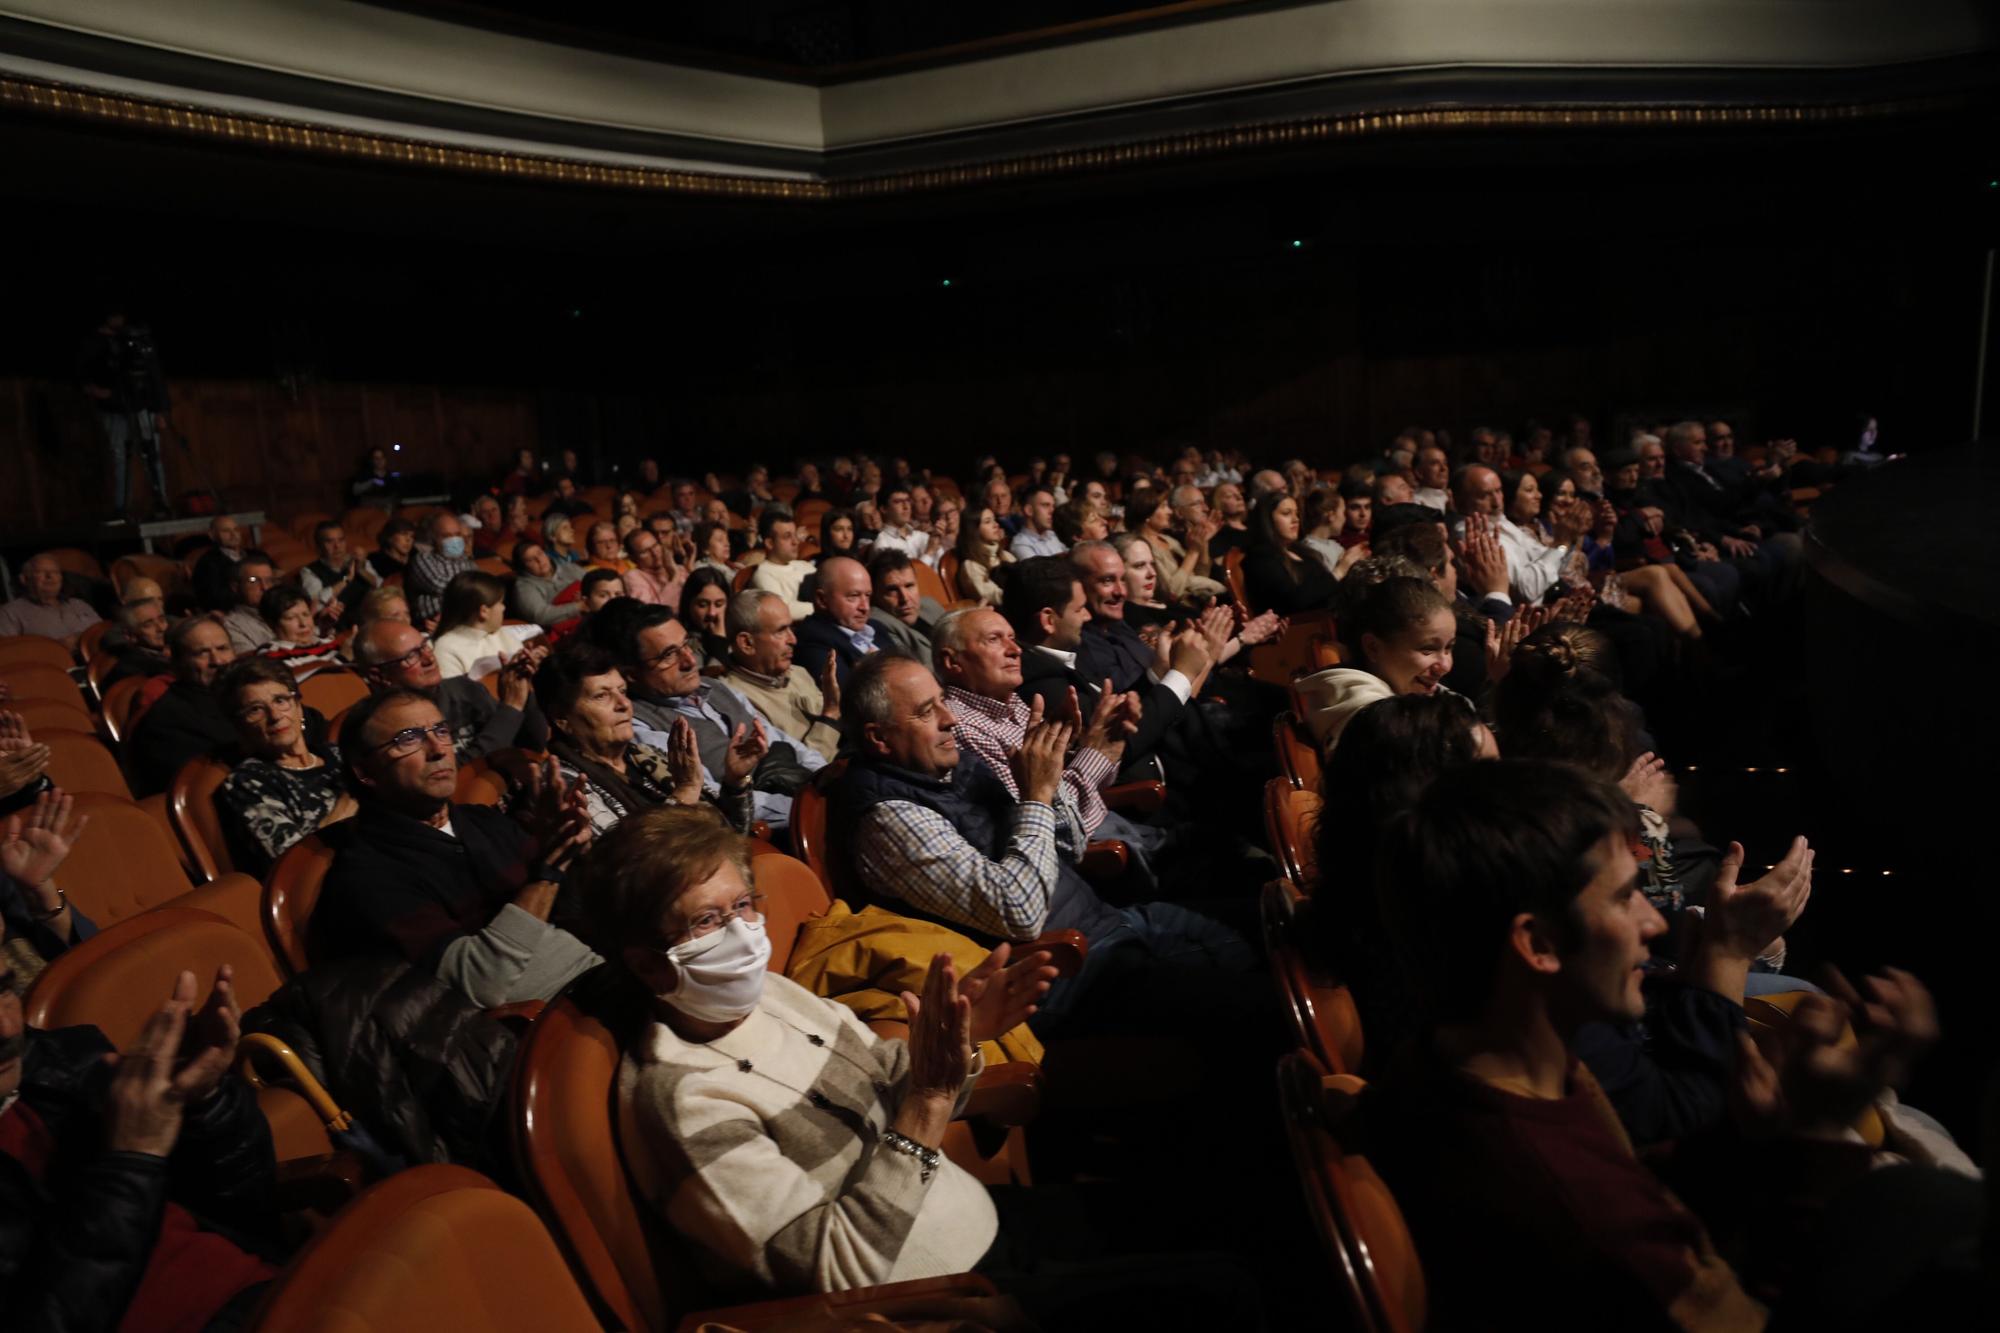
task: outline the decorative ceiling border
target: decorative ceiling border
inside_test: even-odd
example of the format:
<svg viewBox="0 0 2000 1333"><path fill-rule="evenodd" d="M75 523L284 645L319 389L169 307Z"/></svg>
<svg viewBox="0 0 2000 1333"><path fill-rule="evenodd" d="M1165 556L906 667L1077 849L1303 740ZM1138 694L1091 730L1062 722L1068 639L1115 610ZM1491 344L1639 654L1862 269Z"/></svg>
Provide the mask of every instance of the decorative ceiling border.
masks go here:
<svg viewBox="0 0 2000 1333"><path fill-rule="evenodd" d="M248 147L301 152L373 163L471 173L515 180L751 201L824 201L858 200L1169 164L1225 154L1301 148L1385 135L1447 132L1762 129L1860 122L1946 111L1971 105L1978 99L1964 94L1827 104L1751 105L1629 104L1495 107L1439 106L1353 112L1175 134L1111 145L1048 151L963 164L829 180L786 180L750 175L596 163L553 155L473 148L408 137L207 108L13 75L0 75L0 106Z"/></svg>

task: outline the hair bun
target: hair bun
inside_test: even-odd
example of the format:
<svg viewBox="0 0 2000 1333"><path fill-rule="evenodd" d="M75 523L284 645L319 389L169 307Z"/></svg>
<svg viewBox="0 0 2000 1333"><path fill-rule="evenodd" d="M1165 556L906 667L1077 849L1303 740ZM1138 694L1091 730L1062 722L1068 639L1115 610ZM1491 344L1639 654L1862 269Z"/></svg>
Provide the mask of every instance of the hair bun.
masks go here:
<svg viewBox="0 0 2000 1333"><path fill-rule="evenodd" d="M1517 654L1539 661L1551 672L1566 677L1574 675L1582 665L1575 647L1566 636L1558 634L1543 635L1539 632L1522 642L1516 650Z"/></svg>

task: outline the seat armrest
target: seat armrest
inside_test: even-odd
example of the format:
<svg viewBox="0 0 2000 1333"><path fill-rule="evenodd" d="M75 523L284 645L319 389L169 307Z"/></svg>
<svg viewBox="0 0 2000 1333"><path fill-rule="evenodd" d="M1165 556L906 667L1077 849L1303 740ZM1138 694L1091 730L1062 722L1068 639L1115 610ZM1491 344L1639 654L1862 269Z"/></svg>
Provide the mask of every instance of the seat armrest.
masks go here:
<svg viewBox="0 0 2000 1333"><path fill-rule="evenodd" d="M1060 977L1074 976L1081 968L1088 952L1087 939L1081 932L1073 929L1060 929L1046 932L1025 947L1030 950L1043 950L1051 954L1051 962L1057 969Z"/></svg>
<svg viewBox="0 0 2000 1333"><path fill-rule="evenodd" d="M1129 867L1130 859L1129 848L1120 840L1104 840L1090 843L1080 859L1078 869L1085 878L1095 881L1110 881L1121 877Z"/></svg>
<svg viewBox="0 0 2000 1333"><path fill-rule="evenodd" d="M689 1314L678 1325L680 1333L693 1333L708 1323L750 1333L768 1333L804 1326L859 1324L869 1315L880 1315L893 1322L922 1321L936 1313L954 1321L959 1313L949 1303L970 1299L998 1297L998 1291L989 1280L973 1272L761 1302Z"/></svg>
<svg viewBox="0 0 2000 1333"><path fill-rule="evenodd" d="M485 1011L486 1016L506 1024L515 1030L517 1035L523 1035L539 1016L546 1006L546 1001L533 1000L498 1006Z"/></svg>
<svg viewBox="0 0 2000 1333"><path fill-rule="evenodd" d="M1166 784L1157 780L1144 780L1107 786L1100 792L1107 807L1121 813L1151 815L1162 809L1166 798Z"/></svg>
<svg viewBox="0 0 2000 1333"><path fill-rule="evenodd" d="M1025 1125L1033 1119L1039 1109L1042 1080L1039 1066L1027 1061L1011 1061L1001 1064L987 1066L976 1081L959 1118L985 1120L994 1124L1006 1126Z"/></svg>
<svg viewBox="0 0 2000 1333"><path fill-rule="evenodd" d="M275 1191L278 1212L285 1213L310 1211L329 1215L337 1211L362 1191L367 1183L365 1166L358 1154L345 1150L323 1155L289 1160L276 1164Z"/></svg>

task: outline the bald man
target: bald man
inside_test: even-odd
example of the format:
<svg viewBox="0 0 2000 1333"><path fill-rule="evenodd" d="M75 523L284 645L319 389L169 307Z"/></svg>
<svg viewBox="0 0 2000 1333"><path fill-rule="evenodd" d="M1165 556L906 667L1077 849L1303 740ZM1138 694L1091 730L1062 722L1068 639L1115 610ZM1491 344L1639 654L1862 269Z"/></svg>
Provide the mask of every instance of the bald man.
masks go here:
<svg viewBox="0 0 2000 1333"><path fill-rule="evenodd" d="M197 601L205 611L227 611L234 603L232 584L235 567L248 549L247 533L233 516L222 514L212 519L207 531L211 545L197 560L191 572L191 583Z"/></svg>
<svg viewBox="0 0 2000 1333"><path fill-rule="evenodd" d="M41 553L32 557L23 568L20 580L23 595L0 607L0 635L35 635L56 640L74 655L82 632L101 619L85 601L62 597L63 570L51 554Z"/></svg>
<svg viewBox="0 0 2000 1333"><path fill-rule="evenodd" d="M844 688L853 668L878 648L875 626L870 622L872 583L865 566L849 557L834 557L821 563L812 614L795 623L797 659L811 663L825 661L829 652L835 656L837 681Z"/></svg>

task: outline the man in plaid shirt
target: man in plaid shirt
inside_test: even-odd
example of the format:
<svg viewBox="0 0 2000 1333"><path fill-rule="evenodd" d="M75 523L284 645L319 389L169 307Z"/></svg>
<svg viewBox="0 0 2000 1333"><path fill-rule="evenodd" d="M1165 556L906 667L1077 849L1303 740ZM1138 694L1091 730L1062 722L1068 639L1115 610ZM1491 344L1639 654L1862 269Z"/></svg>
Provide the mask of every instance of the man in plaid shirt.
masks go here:
<svg viewBox="0 0 2000 1333"><path fill-rule="evenodd" d="M1038 697L1032 707L1016 693L1022 682L1022 650L1011 627L999 613L986 607L952 612L941 619L931 632L938 675L945 688L945 698L957 720L956 737L961 745L979 755L1019 802L1021 795L1009 758L1023 744L1029 728L1042 720L1043 702ZM1077 808L1086 838L1096 833L1108 814L1100 790L1113 780L1123 760L1126 737L1136 730L1140 706L1135 695L1112 692L1107 681L1088 727L1064 768L1061 787ZM1078 724L1080 709L1074 690L1070 692L1070 722Z"/></svg>

